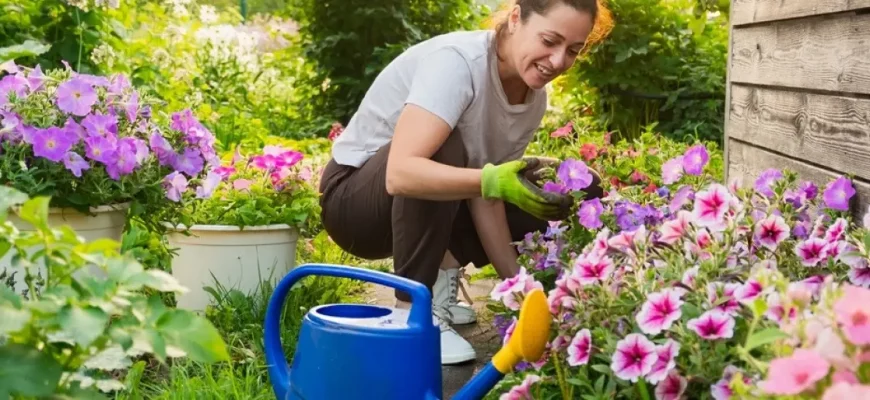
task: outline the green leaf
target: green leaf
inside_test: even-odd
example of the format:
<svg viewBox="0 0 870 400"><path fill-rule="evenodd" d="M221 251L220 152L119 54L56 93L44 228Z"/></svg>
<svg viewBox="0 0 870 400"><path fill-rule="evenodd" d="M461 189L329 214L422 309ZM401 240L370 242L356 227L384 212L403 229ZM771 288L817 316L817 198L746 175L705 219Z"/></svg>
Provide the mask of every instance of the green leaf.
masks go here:
<svg viewBox="0 0 870 400"><path fill-rule="evenodd" d="M603 374L610 374L611 370L607 365L597 364L590 366L591 370L592 369Z"/></svg>
<svg viewBox="0 0 870 400"><path fill-rule="evenodd" d="M43 196L39 196L26 201L21 208L18 216L23 220L32 224L34 228L44 231L49 231L48 220L48 213L50 198Z"/></svg>
<svg viewBox="0 0 870 400"><path fill-rule="evenodd" d="M579 379L575 378L568 378L566 381L571 384L578 386L587 386L589 385L585 382Z"/></svg>
<svg viewBox="0 0 870 400"><path fill-rule="evenodd" d="M18 344L8 344L0 348L0 399L7 399L11 395L37 397L43 397L53 394L60 380L62 372L62 366L53 358L47 354L26 346Z"/></svg>
<svg viewBox="0 0 870 400"><path fill-rule="evenodd" d="M131 260L127 258L120 258L114 257L107 260L106 264L108 279L120 283L127 283L138 275L144 272L144 269L140 263Z"/></svg>
<svg viewBox="0 0 870 400"><path fill-rule="evenodd" d="M104 332L105 326L108 322L109 318L107 314L100 309L93 307L81 308L67 305L60 312L59 317L64 330L70 334L76 342L83 347L87 347Z"/></svg>
<svg viewBox="0 0 870 400"><path fill-rule="evenodd" d="M195 361L207 363L229 360L229 356L225 343L216 328L205 318L188 311L175 309L167 312L158 323L158 327L167 339L167 343L177 346L183 350Z"/></svg>
<svg viewBox="0 0 870 400"><path fill-rule="evenodd" d="M24 57L38 56L46 52L50 49L50 46L34 40L27 40L20 44L0 48L0 63L19 58Z"/></svg>
<svg viewBox="0 0 870 400"><path fill-rule="evenodd" d="M5 221L9 208L20 205L27 201L28 197L26 194L11 187L5 186L0 186L0 221Z"/></svg>
<svg viewBox="0 0 870 400"><path fill-rule="evenodd" d="M766 328L768 329L753 333L753 335L748 338L745 348L747 352L759 346L774 342L777 339L790 337L788 335L777 328Z"/></svg>
<svg viewBox="0 0 870 400"><path fill-rule="evenodd" d="M129 281L131 283L141 284L153 289L163 292L170 292L183 293L189 290L181 285L172 275L160 270L151 269L138 274Z"/></svg>
<svg viewBox="0 0 870 400"><path fill-rule="evenodd" d="M16 309L10 305L4 305L0 304L0 313L3 317L0 320L0 335L17 332L25 326L29 320L31 316L30 312L27 310Z"/></svg>
<svg viewBox="0 0 870 400"><path fill-rule="evenodd" d="M120 247L120 243L111 239L103 238L99 239L80 245L79 250L88 253L102 253L108 255L113 253L119 251Z"/></svg>
<svg viewBox="0 0 870 400"><path fill-rule="evenodd" d="M864 235L863 239L864 245L866 250L870 251L870 231L869 231Z"/></svg>

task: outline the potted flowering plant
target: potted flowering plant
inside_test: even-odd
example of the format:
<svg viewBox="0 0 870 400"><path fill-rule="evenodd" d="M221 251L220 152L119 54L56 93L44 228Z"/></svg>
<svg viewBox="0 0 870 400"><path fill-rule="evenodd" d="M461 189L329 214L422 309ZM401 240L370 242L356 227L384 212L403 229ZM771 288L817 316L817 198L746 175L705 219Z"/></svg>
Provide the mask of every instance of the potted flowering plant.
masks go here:
<svg viewBox="0 0 870 400"><path fill-rule="evenodd" d="M170 246L178 248L178 254L172 261L172 273L181 282L192 290L178 298L178 306L201 311L208 305L209 284L214 280L224 286L245 292L255 290L262 281L279 279L296 265L296 247L300 233L306 231L315 221L313 217L319 215L318 194L308 182L312 177L312 169L302 163L303 153L273 145L267 145L260 154L245 156L236 151L227 163L211 170L194 189L182 174L172 173L164 179L168 198L182 205L185 215L168 236Z"/></svg>
<svg viewBox="0 0 870 400"><path fill-rule="evenodd" d="M171 218L161 183L167 173L178 170L196 179L206 164L216 164L219 160L213 148L214 138L193 119L189 111L173 114L168 129L154 108L154 101L138 92L124 75L105 77L76 73L68 68L43 72L40 67L26 68L12 65L12 72L0 80L0 184L18 189L30 196L51 197L50 226L67 224L88 241L103 238L120 240L130 208L134 211L132 215L145 217L158 214ZM31 229L25 221L18 221L13 214L12 219L22 229ZM9 266L9 255L0 265Z"/></svg>
<svg viewBox="0 0 870 400"><path fill-rule="evenodd" d="M788 171L768 170L761 174L752 187L744 188L736 181L724 186L710 177L707 149L695 146L661 164L666 186L651 193L635 186L611 191L605 198L577 201L576 214L567 221L554 222L547 232L528 235L519 245L522 273L499 283L491 293L496 325L505 337L510 336L523 295L535 287L547 290L554 323L547 352L539 362L522 366L505 398L613 398L668 399L727 399L740 393L768 398L778 395L820 395L838 371L819 361L819 357L792 349L822 346L803 331L810 299L820 299L822 287L849 279L854 286L870 286L867 232L850 222L850 201L856 191L849 180L840 176L821 188ZM813 331L815 336L826 326L837 336L845 331L845 350L836 353L851 362L847 383L867 383L866 370L860 368L863 340L857 336L870 312L863 304L842 302L830 308L838 289L834 288L815 314L825 321ZM846 288L846 297L866 299L866 292ZM561 177L554 185L572 186ZM788 361L767 362L776 356Z"/></svg>

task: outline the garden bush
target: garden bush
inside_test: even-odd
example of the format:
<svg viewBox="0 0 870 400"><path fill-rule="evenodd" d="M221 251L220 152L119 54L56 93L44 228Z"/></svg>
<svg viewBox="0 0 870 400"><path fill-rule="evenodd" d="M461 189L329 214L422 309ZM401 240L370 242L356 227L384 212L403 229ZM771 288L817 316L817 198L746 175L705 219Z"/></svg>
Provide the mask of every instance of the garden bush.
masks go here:
<svg viewBox="0 0 870 400"><path fill-rule="evenodd" d="M108 15L108 11L119 6L120 0L0 0L0 64L13 59L30 66L40 65L46 69L61 68L63 60L71 61L77 72L96 74L100 72L95 64L90 60L90 56L99 45L115 35L112 25L113 19Z"/></svg>
<svg viewBox="0 0 870 400"><path fill-rule="evenodd" d="M98 393L116 391L125 388L114 374L129 367L135 357L147 355L161 363L173 358L183 357L208 364L229 359L225 343L209 321L195 313L165 307L160 297L162 293L179 293L185 291L172 276L160 270L146 269L134 259L118 253L119 243L108 239L85 242L67 226L48 226L50 197L30 197L12 188L0 186L0 257L14 249L13 264L24 268L28 290L22 295L0 285L0 378L0 398L61 398L100 398ZM6 218L11 211L36 229L22 232ZM43 286L37 288L34 284L37 265L44 265L46 272Z"/></svg>
<svg viewBox="0 0 870 400"><path fill-rule="evenodd" d="M190 108L206 127L215 133L217 148L222 151L233 151L238 144L254 150L261 148L266 135L294 137L312 136L304 130L310 125L303 101L315 89L297 85L299 80L312 71L291 41L298 28L294 21L262 14L243 22L236 10L221 11L203 2L190 1L179 3L151 2L118 10L112 14L125 27L120 37L106 42L92 58L103 70L126 73L141 87L151 91L170 106Z"/></svg>
<svg viewBox="0 0 870 400"><path fill-rule="evenodd" d="M793 391L818 398L832 382L840 385L836 390L859 390L837 382L869 382L860 357L864 343L855 333L864 326L860 316L870 314L866 300L834 303L844 290L847 298L862 299L869 295L849 285L868 287L867 229L853 222L850 207L855 191L851 181L841 176L820 187L787 171L769 169L747 187L736 181L721 184L711 161L722 156L711 154L703 144L691 144L665 156L657 171L662 186L646 191L644 185L612 186L605 198L579 201L570 220L553 222L546 232L530 234L518 246L522 271L518 276L500 282L492 292L490 308L497 312L494 323L505 337L510 335L523 294L536 287L546 291L554 324L544 359L526 366L509 381L505 398L578 398L703 399L725 399L740 395L757 398ZM580 157L564 160L544 187L580 196L589 179L576 179L588 172ZM835 355L851 362L835 367L828 353L820 349L838 338L843 340ZM787 379L799 379L805 372L808 380L789 385ZM814 316L823 322L809 329ZM829 332L824 341L818 332ZM787 361L770 361L777 356Z"/></svg>
<svg viewBox="0 0 870 400"><path fill-rule="evenodd" d="M307 86L318 88L322 86L322 92L312 93L313 97L305 99L311 115L322 118L321 136L325 135L334 120L346 125L376 76L391 60L408 47L433 36L455 30L476 28L482 15L473 0L387 0L375 2L360 0L288 0L287 15L299 23L304 58L315 63L316 74L309 78Z"/></svg>
<svg viewBox="0 0 870 400"><path fill-rule="evenodd" d="M724 129L725 68L727 57L727 16L709 17L705 13L698 17L692 15L693 0L664 1L660 0L611 0L606 3L613 13L614 25L607 39L600 44L590 48L588 53L578 60L571 72L554 82L555 95L569 98L554 100L576 113L588 107L598 118L602 127L615 131L616 137L632 139L641 135L645 126L656 123L660 132L676 139L691 141L698 139L721 143Z"/></svg>

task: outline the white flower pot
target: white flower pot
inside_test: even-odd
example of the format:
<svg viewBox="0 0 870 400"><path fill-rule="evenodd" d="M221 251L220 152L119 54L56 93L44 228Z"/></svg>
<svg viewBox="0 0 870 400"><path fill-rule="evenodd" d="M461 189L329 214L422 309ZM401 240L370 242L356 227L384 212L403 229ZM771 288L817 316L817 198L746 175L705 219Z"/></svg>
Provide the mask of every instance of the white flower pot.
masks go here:
<svg viewBox="0 0 870 400"><path fill-rule="evenodd" d="M293 269L296 265L296 249L298 238L298 231L286 224L239 228L234 226L216 225L194 225L189 230L189 236L185 235L183 226L171 227L167 237L170 248L177 248L177 254L172 261L172 274L183 286L189 289L187 293L177 296L177 307L194 311L203 311L213 299L203 288L216 286L215 280L227 290L237 289L246 294L255 292L262 281L276 282Z"/></svg>
<svg viewBox="0 0 870 400"><path fill-rule="evenodd" d="M74 209L64 208L49 208L48 225L54 228L66 225L72 229L86 242L91 242L100 239L109 239L121 241L126 221L126 213L130 203L120 203L122 204L94 207L90 208L93 215L83 214ZM19 293L25 288L24 277L25 273L21 268L13 267L10 262L16 251L10 250L4 257L0 258L0 272L5 268L9 273L17 271L14 290ZM10 211L7 218L19 231L33 231L34 229L29 223L19 218L14 212ZM40 263L37 271L45 278L45 266ZM36 249L31 247L29 254L33 254ZM97 273L101 271L95 268L90 272Z"/></svg>

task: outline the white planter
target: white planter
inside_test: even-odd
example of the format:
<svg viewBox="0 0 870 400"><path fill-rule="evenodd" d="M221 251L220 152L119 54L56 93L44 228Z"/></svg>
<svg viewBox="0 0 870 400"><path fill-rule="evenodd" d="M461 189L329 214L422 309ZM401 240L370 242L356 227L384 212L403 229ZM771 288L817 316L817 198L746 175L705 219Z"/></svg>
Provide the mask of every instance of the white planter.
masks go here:
<svg viewBox="0 0 870 400"><path fill-rule="evenodd" d="M123 231L126 221L126 213L130 203L123 203L115 205L94 207L90 211L95 215L85 215L73 209L63 208L49 208L48 224L53 228L67 225L88 243L100 239L110 239L118 241L122 239ZM24 271L20 268L12 267L11 259L15 252L11 249L0 261L0 271L5 268L9 272L17 271L15 282L15 291L19 293L26 287L24 280ZM14 212L10 211L6 220L11 222L21 231L34 231L32 225L19 218ZM45 277L45 270L44 265L40 263L38 271ZM29 254L33 254L36 249L31 247ZM90 272L99 272L98 268Z"/></svg>
<svg viewBox="0 0 870 400"><path fill-rule="evenodd" d="M187 293L177 296L177 307L194 311L203 311L213 299L203 288L207 286L215 287L215 280L227 290L237 289L246 294L255 292L262 281L276 282L293 269L296 265L296 249L298 234L295 229L285 224L239 228L234 226L214 225L194 225L189 230L189 236L185 235L183 226L175 227L169 226L171 230L167 236L170 248L177 248L177 253L172 262L172 274L183 286L189 289Z"/></svg>

